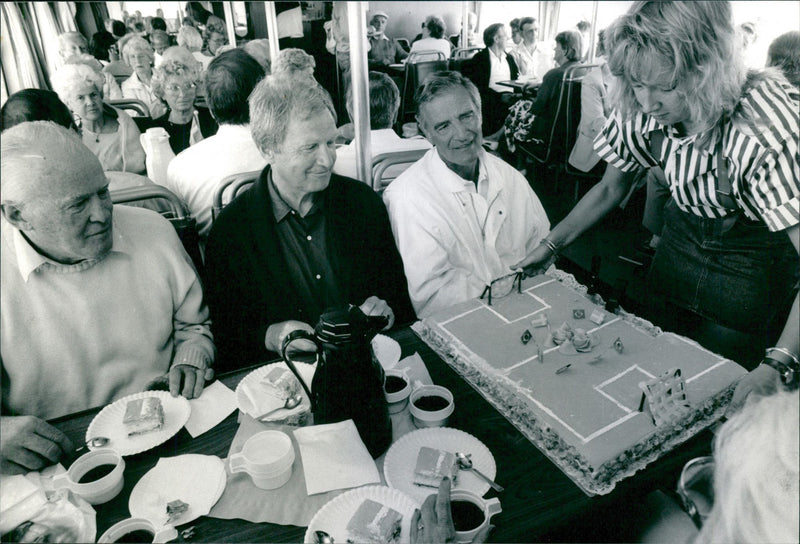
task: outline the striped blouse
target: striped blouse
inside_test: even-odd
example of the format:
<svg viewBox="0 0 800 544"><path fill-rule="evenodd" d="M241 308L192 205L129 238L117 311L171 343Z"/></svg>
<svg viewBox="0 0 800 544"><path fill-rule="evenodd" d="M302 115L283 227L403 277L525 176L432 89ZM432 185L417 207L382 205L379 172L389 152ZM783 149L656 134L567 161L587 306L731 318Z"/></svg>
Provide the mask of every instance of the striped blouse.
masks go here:
<svg viewBox="0 0 800 544"><path fill-rule="evenodd" d="M800 117L797 91L783 80L767 79L754 84L744 95L741 103L761 118L754 121L737 118L723 126L722 153L727 162L733 198L749 220L763 220L771 231L780 231L800 223L800 157L798 153L798 140L800 132ZM595 140L594 147L600 157L613 166L627 173L642 167L661 166L669 183L671 195L682 210L704 218L720 218L737 211L725 208L717 196L717 154L715 149L701 146L696 135L681 137L673 127L664 125L646 114L638 113L631 120L623 121L619 111L614 111ZM651 151L655 131L662 131L661 149Z"/></svg>

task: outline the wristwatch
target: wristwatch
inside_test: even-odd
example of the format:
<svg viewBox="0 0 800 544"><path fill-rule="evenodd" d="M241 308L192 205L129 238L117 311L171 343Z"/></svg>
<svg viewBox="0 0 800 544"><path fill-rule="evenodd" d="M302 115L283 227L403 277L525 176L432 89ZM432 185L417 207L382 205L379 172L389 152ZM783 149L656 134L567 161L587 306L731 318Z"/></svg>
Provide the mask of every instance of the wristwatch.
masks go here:
<svg viewBox="0 0 800 544"><path fill-rule="evenodd" d="M796 357L788 350L781 348L770 348L766 350L765 357L762 362L777 371L780 376L781 382L790 390L797 389L800 384L800 363Z"/></svg>

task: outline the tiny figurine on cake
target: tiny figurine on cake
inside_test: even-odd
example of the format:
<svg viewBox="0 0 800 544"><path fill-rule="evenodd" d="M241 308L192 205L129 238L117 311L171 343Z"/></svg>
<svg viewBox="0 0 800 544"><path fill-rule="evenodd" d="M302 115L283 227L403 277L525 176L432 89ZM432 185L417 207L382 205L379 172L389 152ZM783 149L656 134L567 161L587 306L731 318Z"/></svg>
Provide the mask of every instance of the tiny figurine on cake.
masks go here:
<svg viewBox="0 0 800 544"><path fill-rule="evenodd" d="M159 398L155 397L148 397L127 401L126 410L122 422L128 436L132 436L139 435L159 430L163 427L164 421L164 416L163 407Z"/></svg>
<svg viewBox="0 0 800 544"><path fill-rule="evenodd" d="M592 340L589 334L585 330L580 328L576 328L573 335L572 340L572 344L576 351L582 353L588 352L592 350Z"/></svg>
<svg viewBox="0 0 800 544"><path fill-rule="evenodd" d="M560 345L567 341L572 339L574 334L572 327L566 321L559 328L552 332L552 340L555 345Z"/></svg>
<svg viewBox="0 0 800 544"><path fill-rule="evenodd" d="M347 525L348 537L347 542L373 544L389 544L399 542L401 530L402 515L394 509L366 498L361 504Z"/></svg>
<svg viewBox="0 0 800 544"><path fill-rule="evenodd" d="M419 451L415 468L414 477L414 485L437 488L444 477L448 477L455 483L458 473L458 467L455 455L449 452L423 446Z"/></svg>

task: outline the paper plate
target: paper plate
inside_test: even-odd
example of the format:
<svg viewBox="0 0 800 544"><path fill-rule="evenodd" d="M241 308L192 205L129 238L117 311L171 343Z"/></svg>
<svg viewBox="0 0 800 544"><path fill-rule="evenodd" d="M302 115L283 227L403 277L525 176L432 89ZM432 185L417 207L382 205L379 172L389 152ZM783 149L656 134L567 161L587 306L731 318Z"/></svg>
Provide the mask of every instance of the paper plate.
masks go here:
<svg viewBox="0 0 800 544"><path fill-rule="evenodd" d="M401 348L397 341L385 335L378 334L372 339L371 344L376 357L384 369L392 369L399 361L402 353Z"/></svg>
<svg viewBox="0 0 800 544"><path fill-rule="evenodd" d="M310 522L304 538L306 544L316 544L315 531L320 530L325 531L337 542L343 543L347 541L348 535L346 528L351 518L364 500L369 499L394 509L402 515L401 530L399 544L408 544L410 540L410 521L415 509L419 507L419 503L398 490L383 486L366 486L350 490L336 497L324 505L314 516Z"/></svg>
<svg viewBox="0 0 800 544"><path fill-rule="evenodd" d="M310 410L311 404L310 400L301 385L300 393L302 396L302 403L292 409L281 408L262 418L244 408L245 404L242 399L245 397L243 386L257 387L257 385L274 367L280 367L289 370L285 362L282 361L278 363L267 364L254 370L242 379L237 386L236 391L237 404L240 410L254 418L263 421L281 421L291 416L301 414ZM307 385L311 388L312 380L317 366L303 363L296 363L295 366Z"/></svg>
<svg viewBox="0 0 800 544"><path fill-rule="evenodd" d="M406 434L391 446L386 455L384 463L384 475L388 485L401 491L421 503L429 495L436 492L435 488L417 486L413 482L417 458L420 449L424 446L454 453L459 452L472 454L473 466L494 481L496 474L496 463L489 449L478 439L467 433L453 428L439 427L420 429ZM468 490L482 497L490 488L489 484L470 471L460 470L453 489Z"/></svg>
<svg viewBox="0 0 800 544"><path fill-rule="evenodd" d="M115 450L124 456L132 455L146 451L163 443L175 435L189 419L191 412L190 402L182 396L172 397L169 392L161 391L145 391L124 397L103 408L94 418L87 429L86 438L87 442L94 437L108 437L111 441L105 446ZM122 422L126 409L128 401L151 397L155 397L161 400L164 413L164 424L161 430L128 437Z"/></svg>
<svg viewBox="0 0 800 544"><path fill-rule="evenodd" d="M159 527L167 523L167 503L176 500L181 500L189 505L188 510L170 523L174 525L182 525L208 514L225 489L227 479L224 462L217 456L193 454L159 459L158 463L139 480L131 492L129 499L129 510L133 518L146 518Z"/></svg>

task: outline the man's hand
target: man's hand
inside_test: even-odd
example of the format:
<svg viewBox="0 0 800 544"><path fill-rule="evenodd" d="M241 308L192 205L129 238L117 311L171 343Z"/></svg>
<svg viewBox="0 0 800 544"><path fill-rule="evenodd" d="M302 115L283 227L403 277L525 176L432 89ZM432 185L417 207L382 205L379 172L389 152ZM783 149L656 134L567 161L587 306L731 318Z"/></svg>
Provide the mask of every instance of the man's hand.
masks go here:
<svg viewBox="0 0 800 544"><path fill-rule="evenodd" d="M512 269L523 269L527 277L529 277L545 271L555 262L556 256L546 245L540 244L522 261L513 266Z"/></svg>
<svg viewBox="0 0 800 544"><path fill-rule="evenodd" d="M765 364L761 364L742 378L737 385L731 402L728 409L730 411L735 411L741 408L747 398L751 393L764 396L771 394L778 390L781 385L779 373L771 367Z"/></svg>
<svg viewBox="0 0 800 544"><path fill-rule="evenodd" d="M388 330L393 326L395 318L392 310L385 301L375 296L370 296L359 307L362 312L367 316L384 316L388 318L388 322L383 330Z"/></svg>
<svg viewBox="0 0 800 544"><path fill-rule="evenodd" d="M0 474L21 474L33 470L39 470L57 462L64 453L71 452L74 448L70 439L59 430L40 419L32 416L3 416L0 420L0 435L2 439L0 443Z"/></svg>
<svg viewBox="0 0 800 544"><path fill-rule="evenodd" d="M214 370L210 368L204 369L200 369L191 365L183 364L172 365L169 374L169 391L173 397L181 395L188 399L198 398L202 393L206 381L213 379L214 374Z"/></svg>
<svg viewBox="0 0 800 544"><path fill-rule="evenodd" d="M444 478L440 484L437 494L428 496L422 505L420 510L415 510L411 519L410 544L443 544L455 542L455 530L452 519L450 498L451 488L450 478Z"/></svg>
<svg viewBox="0 0 800 544"><path fill-rule="evenodd" d="M296 330L303 330L313 335L315 330L306 323L294 320L289 320L282 322L273 324L268 327L265 337L265 346L267 350L280 354L284 340L288 334ZM317 347L314 343L304 339L299 339L291 344L294 351L316 352Z"/></svg>

